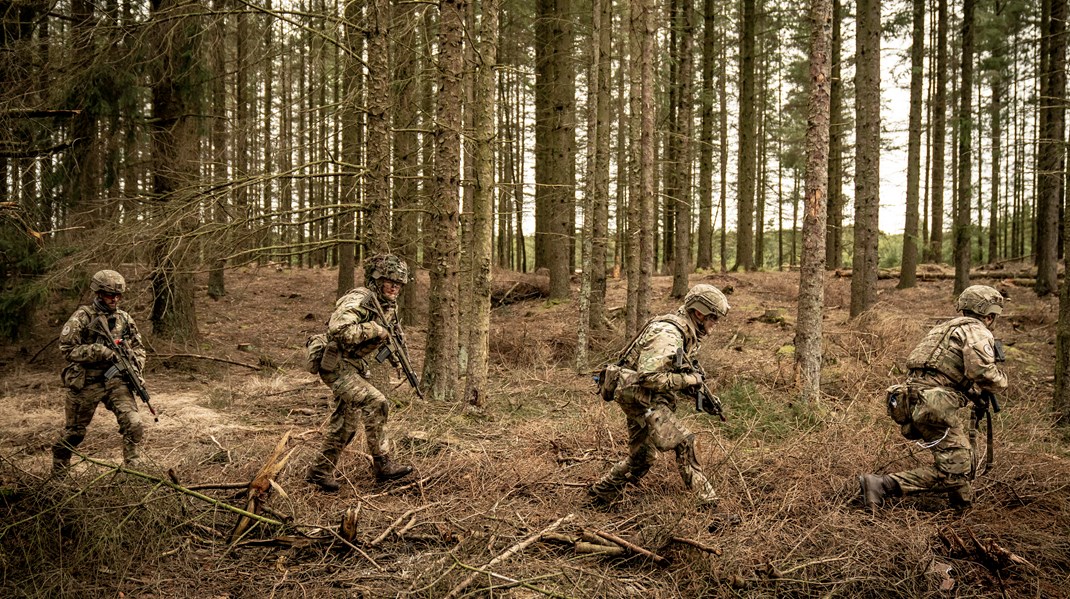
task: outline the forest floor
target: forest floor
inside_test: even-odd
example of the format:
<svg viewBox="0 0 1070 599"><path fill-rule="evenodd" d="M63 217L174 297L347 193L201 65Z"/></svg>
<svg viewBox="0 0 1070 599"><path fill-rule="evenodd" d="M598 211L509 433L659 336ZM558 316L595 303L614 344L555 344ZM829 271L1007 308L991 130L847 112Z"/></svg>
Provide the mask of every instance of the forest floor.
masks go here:
<svg viewBox="0 0 1070 599"><path fill-rule="evenodd" d="M898 470L931 461L928 452L903 439L883 409L884 388L901 379L904 359L927 329L953 314L952 280L929 281L909 290L895 290L895 280L880 280L877 307L854 322L848 319L850 279L829 273L826 288L824 400L813 406L792 401L792 354L798 273L694 274L691 283L715 283L727 292L733 311L704 342L700 357L726 407L726 423L682 405L677 413L697 436L698 457L721 497L715 510L697 510L667 453L621 504L601 509L589 504L584 489L627 451L621 410L597 398L590 377L573 370L577 304L531 299L495 308L492 316L490 385L484 408L419 400L387 371L375 374L394 403L388 426L399 459L417 466L413 478L382 486L373 482L361 432L342 456L343 490L326 495L303 481L328 417L329 390L303 369L304 338L321 328L333 305L336 270L261 268L229 270L227 297L214 302L198 287L200 342L195 348L154 344L146 377L160 421L145 416L148 474L187 486L250 482L285 434L293 451L266 497L262 514L285 525L260 524L230 543L238 515L214 503L176 492L169 486L81 460L66 483L48 483L49 447L62 425L61 359L51 340L77 303L59 300L40 309L38 334L0 351L0 597L436 597L455 596L534 597L843 597L1070 597L1070 441L1052 425L1051 406L1057 298L1038 299L1009 272L980 273L976 281L996 285L1011 298L995 329L1007 346L1011 387L1001 398L1003 411L995 417L995 466L976 481L976 506L962 514L949 509L943 496L899 498L873 516L859 504L857 474ZM122 455L114 417L101 407L80 450L95 459L116 463ZM663 557L582 553L599 531L625 539ZM622 310L610 310L612 328L593 333L592 359L609 357L624 343ZM147 298L135 273L125 306L147 331ZM245 507L247 491L233 488L199 491L214 501ZM674 310L669 277L654 277L655 310ZM408 341L416 367L422 364L426 327L411 326ZM607 307L624 306L625 282L610 279ZM196 354L259 366L253 368L169 354Z"/></svg>

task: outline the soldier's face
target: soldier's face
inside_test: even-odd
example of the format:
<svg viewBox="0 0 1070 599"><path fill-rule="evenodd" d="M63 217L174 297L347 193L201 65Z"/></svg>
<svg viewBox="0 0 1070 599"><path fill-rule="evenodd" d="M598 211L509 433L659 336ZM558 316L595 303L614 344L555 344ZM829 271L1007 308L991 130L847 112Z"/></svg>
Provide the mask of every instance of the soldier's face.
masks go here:
<svg viewBox="0 0 1070 599"><path fill-rule="evenodd" d="M988 314L982 320L986 326L990 330L994 330L994 323L997 318L997 314Z"/></svg>
<svg viewBox="0 0 1070 599"><path fill-rule="evenodd" d="M100 291L102 292L98 292L98 296L105 305L112 311L116 310L122 297L122 293L113 293Z"/></svg>
<svg viewBox="0 0 1070 599"><path fill-rule="evenodd" d="M693 310L694 319L698 325L698 332L700 336L704 336L710 333L719 318L717 314L712 312L707 315L703 315L696 310Z"/></svg>
<svg viewBox="0 0 1070 599"><path fill-rule="evenodd" d="M380 284L380 288L381 292L385 298L391 301L395 301L397 298L403 286L401 283L387 279L383 279Z"/></svg>

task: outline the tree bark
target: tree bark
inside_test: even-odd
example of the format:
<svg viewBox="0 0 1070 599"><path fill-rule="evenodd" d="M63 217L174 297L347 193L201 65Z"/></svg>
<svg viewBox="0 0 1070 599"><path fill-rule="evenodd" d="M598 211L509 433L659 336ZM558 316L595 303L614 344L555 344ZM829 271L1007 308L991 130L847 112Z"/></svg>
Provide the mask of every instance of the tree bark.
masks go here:
<svg viewBox="0 0 1070 599"><path fill-rule="evenodd" d="M427 342L423 375L423 385L427 396L435 400L452 400L457 396L458 312L458 283L460 158L461 111L462 93L464 16L466 12L466 0L439 0L439 80L436 109L434 180L432 184L432 196L427 215L427 233L431 238L429 313Z"/></svg>
<svg viewBox="0 0 1070 599"><path fill-rule="evenodd" d="M924 76L924 45L925 41L924 22L925 7L924 0L912 0L912 26L910 102L908 132L908 154L905 222L901 274L898 288L905 289L915 286L919 246L918 234L921 145L922 96Z"/></svg>
<svg viewBox="0 0 1070 599"><path fill-rule="evenodd" d="M1039 297L1057 292L1059 208L1063 193L1065 149L1066 60L1067 34L1066 30L1067 0L1046 0L1051 3L1047 30L1043 34L1047 39L1042 76L1046 83L1041 99L1040 111L1044 115L1037 151L1037 240L1036 247L1038 276L1034 289Z"/></svg>
<svg viewBox="0 0 1070 599"><path fill-rule="evenodd" d="M855 218L853 270L856 275L852 277L850 315L855 318L875 304L878 263L879 209L880 107L880 0L859 0L857 14L855 96L856 116L855 187Z"/></svg>
<svg viewBox="0 0 1070 599"><path fill-rule="evenodd" d="M948 62L947 51L947 39L948 17L947 0L937 0L938 5L937 28L937 63L935 71L936 83L934 94L932 123L933 135L932 149L933 153L932 164L930 242L928 256L929 261L939 263L943 261L943 229L946 127L947 79Z"/></svg>
<svg viewBox="0 0 1070 599"><path fill-rule="evenodd" d="M755 124L756 120L755 77L754 69L756 16L755 0L742 0L742 31L740 39L740 60L739 139L739 157L737 179L738 198L737 223L736 263L733 269L754 270L754 217L756 158Z"/></svg>
<svg viewBox="0 0 1070 599"><path fill-rule="evenodd" d="M825 195L828 181L830 110L830 75L829 40L831 36L832 7L831 0L812 0L810 7L811 40L810 51L810 87L806 139L807 162L806 169L806 194L803 222L803 250L801 258L799 296L796 333L796 384L804 401L813 402L820 399L821 367L823 357L822 328L825 244L827 207Z"/></svg>
<svg viewBox="0 0 1070 599"><path fill-rule="evenodd" d="M676 118L677 124L675 128L677 135L675 163L676 197L665 200L675 202L675 239L673 272L672 297L681 298L686 294L689 288L688 276L691 269L691 224L692 220L691 149L693 110L692 84L693 72L694 10L692 0L681 0L679 31L679 71Z"/></svg>
<svg viewBox="0 0 1070 599"><path fill-rule="evenodd" d="M960 105L958 117L958 186L956 191L955 232L955 269L956 273L954 289L955 294L961 293L969 284L969 271L971 263L972 236L971 231L972 175L972 119L974 23L975 0L963 0L963 8L961 38L961 66Z"/></svg>

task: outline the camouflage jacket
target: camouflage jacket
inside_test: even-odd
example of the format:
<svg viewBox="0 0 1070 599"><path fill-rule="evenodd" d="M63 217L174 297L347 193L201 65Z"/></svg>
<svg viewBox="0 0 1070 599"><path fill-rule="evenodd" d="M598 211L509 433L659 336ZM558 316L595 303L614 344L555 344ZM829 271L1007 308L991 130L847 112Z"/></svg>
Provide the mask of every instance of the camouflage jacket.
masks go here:
<svg viewBox="0 0 1070 599"><path fill-rule="evenodd" d="M678 349L682 348L693 363L697 363L697 355L699 348L695 326L686 315L679 312L656 317L648 322L635 341L623 356L622 366L638 371L638 386L655 393L669 393L681 390L688 386L683 379L683 374L675 371L673 363Z"/></svg>
<svg viewBox="0 0 1070 599"><path fill-rule="evenodd" d="M908 357L907 366L911 371L909 380L953 388L966 393L973 384L981 389L994 392L1006 388L1008 384L1006 375L997 363L994 348L994 336L984 323L972 317L957 317L934 327Z"/></svg>
<svg viewBox="0 0 1070 599"><path fill-rule="evenodd" d="M386 342L378 336L384 328L376 313L376 295L374 291L362 286L348 292L337 300L335 308L328 322L328 333L331 339L339 345L343 356L350 358L362 358L374 352ZM395 306L380 306L383 310L383 318L389 323L395 318Z"/></svg>
<svg viewBox="0 0 1070 599"><path fill-rule="evenodd" d="M123 310L118 310L114 313L108 313L93 304L80 306L64 325L59 340L59 347L64 356L69 362L79 364L90 370L105 370L112 364L109 359L110 351L101 340L101 334L94 323L101 315L106 319L113 339L122 339L122 343L129 348L139 370L144 368L146 353L141 337L131 316Z"/></svg>

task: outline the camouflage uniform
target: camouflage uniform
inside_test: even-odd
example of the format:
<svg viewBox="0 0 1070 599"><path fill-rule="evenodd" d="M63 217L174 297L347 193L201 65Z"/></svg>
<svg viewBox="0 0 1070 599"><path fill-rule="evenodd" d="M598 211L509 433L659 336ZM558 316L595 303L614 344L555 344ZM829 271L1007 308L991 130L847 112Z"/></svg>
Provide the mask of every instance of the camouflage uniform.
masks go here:
<svg viewBox="0 0 1070 599"><path fill-rule="evenodd" d="M911 402L909 422L902 425L902 435L932 450L934 464L883 476L863 475L860 479L864 501L871 506L880 505L885 495L906 495L925 492L946 492L954 507L966 507L972 503L973 491L970 479L974 457L960 410L971 403L968 395L980 390L995 392L1007 388L1007 377L997 363L992 332L981 319L987 314L1001 314L1003 298L994 288L977 285L966 289L958 300L958 308L965 314L934 327L908 357L907 400ZM970 298L978 299L980 307L968 305Z"/></svg>
<svg viewBox="0 0 1070 599"><path fill-rule="evenodd" d="M903 494L947 490L955 503L970 503L974 495L969 478L973 458L969 441L959 410L971 403L966 394L973 387L994 392L1007 388L1007 377L995 361L993 334L981 321L971 317L958 317L933 328L909 356L907 366L910 370L906 385L921 389L920 400L912 411L912 422L904 432L911 437L919 437L924 444L936 443L931 448L935 464L889 475L897 482Z"/></svg>
<svg viewBox="0 0 1070 599"><path fill-rule="evenodd" d="M332 413L318 458L309 471L308 480L330 490L337 490L334 474L341 452L354 438L359 422L363 421L368 451L374 462L374 472L379 479L399 477L410 472L411 468L392 465L389 458L390 445L384 429L389 413L389 400L369 382L369 360L385 342L381 336L386 334L376 310L381 310L384 322L396 322L396 304L381 297L377 291L368 287L359 287L339 298L328 324L328 335L332 342L325 353L320 370L320 379L332 389ZM365 266L366 273L381 256L375 256ZM368 285L375 285L370 271ZM401 282L407 283L407 269Z"/></svg>
<svg viewBox="0 0 1070 599"><path fill-rule="evenodd" d="M134 321L128 313L122 310L111 311L99 298L91 304L80 306L65 324L60 334L59 347L68 362L62 373L62 383L68 389L65 401L65 428L52 448L54 476L62 476L69 465L73 449L81 443L99 402L115 414L123 439L124 460L129 466L140 459L139 446L143 437L143 429L135 398L119 376L105 381L104 374L113 364L113 351L102 343L96 322L100 317L104 317L113 339L122 339L122 343L129 347L139 370L144 367L146 352ZM112 274L122 282L121 276L113 271L100 271Z"/></svg>
<svg viewBox="0 0 1070 599"><path fill-rule="evenodd" d="M699 467L694 448L694 435L674 415L678 399L684 398L683 391L701 380L696 374L674 372L673 363L679 348L696 364L699 347L698 332L685 304L675 313L657 317L648 322L635 341L622 357L619 365L638 372L636 383L619 390L614 398L625 414L629 437L629 454L591 487L590 493L596 500L607 503L617 500L626 484L636 484L649 470L660 451L674 451L679 472L685 484L703 504L716 504L716 495L712 485ZM723 303L726 314L727 301Z"/></svg>

